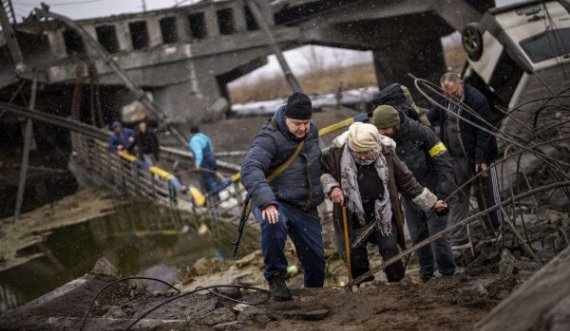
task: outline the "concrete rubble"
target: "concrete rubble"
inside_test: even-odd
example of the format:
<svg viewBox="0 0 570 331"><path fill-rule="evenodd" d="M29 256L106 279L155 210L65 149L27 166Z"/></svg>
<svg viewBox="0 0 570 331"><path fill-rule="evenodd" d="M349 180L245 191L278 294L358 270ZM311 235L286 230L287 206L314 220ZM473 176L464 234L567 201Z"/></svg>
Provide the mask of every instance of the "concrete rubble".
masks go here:
<svg viewBox="0 0 570 331"><path fill-rule="evenodd" d="M507 309L524 309L527 317L536 321L527 325L539 325L538 330L562 330L561 326L569 326L567 302L570 291L566 283L569 278L567 264L569 248L525 282L539 268L538 264L520 259L505 249L495 267L498 272L473 275L466 274L445 278L437 278L425 284L419 283L413 274L397 284L390 285L376 281L369 287L348 291L335 287L320 289L301 289L295 277L289 280L294 296L293 301L283 302L270 301L261 305L238 304L205 292L177 300L153 312L136 324L134 330L165 330L176 329L235 330L269 328L277 330L304 328L334 329L340 326L351 326L355 330L375 330L379 324L389 328L406 329L421 321L428 329L432 327L442 330L455 330L469 327L478 321L481 330L497 330L495 323L503 323L506 315L497 312ZM100 259L90 273L44 296L5 314L0 324L0 329L56 330L62 327L77 328L95 294L107 284L117 279L116 268L104 259ZM170 289L160 294L144 291L145 287L132 291L136 284L129 282L122 282L104 292L89 311L84 330L122 330L143 312L177 293ZM232 275L238 264L240 271L256 273L258 278L234 277L234 284L240 284L240 279L264 287L260 268L259 251L236 261L199 261L190 269L206 273L189 280L181 279L177 287L186 291L201 286L211 285L212 279L223 284L218 273ZM235 289L220 289L218 293L237 300L256 302L264 298L264 294ZM537 297L539 304L510 307L509 302L528 302L517 298L521 296L531 301L523 288ZM535 314L530 306L541 307L541 314ZM530 328L505 328L499 329L512 330L530 330ZM543 284L539 288L531 284ZM492 310L502 299L506 299Z"/></svg>

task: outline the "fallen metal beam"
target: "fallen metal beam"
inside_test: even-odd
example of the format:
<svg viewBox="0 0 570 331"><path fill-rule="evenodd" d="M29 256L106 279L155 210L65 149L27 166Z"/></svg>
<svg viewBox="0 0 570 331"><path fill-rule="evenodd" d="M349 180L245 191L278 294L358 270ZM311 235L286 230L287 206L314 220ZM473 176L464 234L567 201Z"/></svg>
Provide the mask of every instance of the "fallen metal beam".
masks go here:
<svg viewBox="0 0 570 331"><path fill-rule="evenodd" d="M17 105L0 102L0 110L37 121L46 123L67 129L74 132L78 132L92 138L107 140L111 134L111 132L103 130L81 122L66 118L22 107Z"/></svg>
<svg viewBox="0 0 570 331"><path fill-rule="evenodd" d="M29 154L32 140L33 128L33 123L32 119L28 118L26 122L24 133L24 146L21 165L19 182L15 209L14 220L17 221L20 219L21 211L25 190L26 181L28 164L29 160ZM37 78L38 76L37 71L35 71L29 105L30 110L35 108L36 99L37 93Z"/></svg>
<svg viewBox="0 0 570 331"><path fill-rule="evenodd" d="M251 12L259 25L269 40L272 50L278 61L281 67L287 81L293 93L294 92L302 92L301 86L293 74L286 60L283 55L282 51L279 46L264 16L259 7L259 4L254 0L246 0Z"/></svg>

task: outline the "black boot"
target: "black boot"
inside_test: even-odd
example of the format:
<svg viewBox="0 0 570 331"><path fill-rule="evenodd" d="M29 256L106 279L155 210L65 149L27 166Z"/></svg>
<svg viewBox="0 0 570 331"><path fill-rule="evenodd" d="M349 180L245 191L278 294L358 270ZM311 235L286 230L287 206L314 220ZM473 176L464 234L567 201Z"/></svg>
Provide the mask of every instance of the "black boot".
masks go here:
<svg viewBox="0 0 570 331"><path fill-rule="evenodd" d="M270 292L273 299L277 301L285 301L291 299L291 295L289 290L285 282L285 276L278 273L274 273L268 281L269 282Z"/></svg>

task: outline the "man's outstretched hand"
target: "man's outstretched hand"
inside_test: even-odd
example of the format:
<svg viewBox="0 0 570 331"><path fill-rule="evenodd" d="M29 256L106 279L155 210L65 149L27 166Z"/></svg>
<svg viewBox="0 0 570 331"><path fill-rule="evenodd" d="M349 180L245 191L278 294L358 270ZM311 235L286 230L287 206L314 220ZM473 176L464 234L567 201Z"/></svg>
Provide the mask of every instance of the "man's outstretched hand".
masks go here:
<svg viewBox="0 0 570 331"><path fill-rule="evenodd" d="M446 202L442 200L438 200L434 205L432 208L437 213L444 213L448 208L448 206Z"/></svg>
<svg viewBox="0 0 570 331"><path fill-rule="evenodd" d="M267 221L271 224L275 224L278 222L279 218L279 212L275 205L269 205L269 206L262 210L262 218Z"/></svg>

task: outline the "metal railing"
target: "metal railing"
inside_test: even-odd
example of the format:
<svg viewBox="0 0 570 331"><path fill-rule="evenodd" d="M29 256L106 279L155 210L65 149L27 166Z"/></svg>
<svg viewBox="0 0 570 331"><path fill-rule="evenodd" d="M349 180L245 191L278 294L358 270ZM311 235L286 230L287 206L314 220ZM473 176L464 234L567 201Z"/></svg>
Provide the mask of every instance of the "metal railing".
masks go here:
<svg viewBox="0 0 570 331"><path fill-rule="evenodd" d="M163 204L171 206L177 206L180 199L192 205L192 199L184 195L185 189L175 180L173 175L159 168L151 170L134 156L125 152L115 152L108 150L106 142L77 133L72 133L72 143L75 157L84 168L93 182L110 186L115 191L143 196Z"/></svg>
<svg viewBox="0 0 570 331"><path fill-rule="evenodd" d="M237 218L243 199L244 190L236 180L230 185L226 185L224 180L220 181L220 188L211 195L201 193L199 189L191 185L183 185L179 179L172 173L159 167L150 165L125 151L116 152L109 150L107 142L91 136L73 132L72 135L73 157L77 170L75 175L95 184L105 186L118 193L142 196L160 204L175 208L182 209L200 215L208 214L212 218L216 220L233 220ZM169 149L161 149L161 153L167 161L175 162L190 166L192 159L191 153L175 152Z"/></svg>
<svg viewBox="0 0 570 331"><path fill-rule="evenodd" d="M139 160L135 156L124 152L119 153L108 151L107 144L111 132L77 121L7 103L0 102L0 111L9 113L26 118L66 129L71 132L71 138L74 155L71 160L76 167L74 171L78 179L108 187L117 192L141 195L165 205L192 211L198 214L209 213L212 218L237 218L236 206L239 209L244 193L243 189L238 182L239 174L226 179L222 179L212 198L207 194L201 193L199 189L191 185L183 185L175 175L164 169L153 167ZM172 164L172 168L180 167L189 169L193 168L193 155L188 151L167 147L160 147L160 153L162 164ZM224 171L239 171L239 166L219 160L216 165Z"/></svg>

